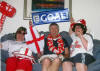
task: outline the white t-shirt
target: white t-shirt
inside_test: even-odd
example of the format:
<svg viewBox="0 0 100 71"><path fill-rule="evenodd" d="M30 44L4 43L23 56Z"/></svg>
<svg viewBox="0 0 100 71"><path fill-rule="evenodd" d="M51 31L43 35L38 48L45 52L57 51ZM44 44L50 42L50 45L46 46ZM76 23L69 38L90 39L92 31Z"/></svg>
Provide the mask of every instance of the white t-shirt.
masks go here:
<svg viewBox="0 0 100 71"><path fill-rule="evenodd" d="M75 35L75 32L74 34L73 32L71 36L73 41L70 48L70 52L71 52L70 56L72 57L78 54L79 53L87 53L91 55L93 55L92 50L93 52L93 41L91 37L92 36L90 36L86 34L83 35L83 36L88 42L87 50L85 49L82 43L80 38Z"/></svg>
<svg viewBox="0 0 100 71"><path fill-rule="evenodd" d="M12 53L17 52L21 52L19 51L21 50L25 50L22 48L28 48L29 50L30 51L34 53L34 47L29 47L29 45L25 44L27 43L17 41L9 40L8 40L2 43L2 49L8 51L9 55L9 57L11 57L15 55ZM20 53L25 53L25 51L23 51ZM32 55L31 53L30 56ZM30 52L29 51L29 53L30 53Z"/></svg>
<svg viewBox="0 0 100 71"><path fill-rule="evenodd" d="M28 47L27 46L24 42L15 41L11 40L8 40L2 43L2 48L3 50L7 50L9 54L10 57L13 56L13 52L18 51L22 48L24 47Z"/></svg>

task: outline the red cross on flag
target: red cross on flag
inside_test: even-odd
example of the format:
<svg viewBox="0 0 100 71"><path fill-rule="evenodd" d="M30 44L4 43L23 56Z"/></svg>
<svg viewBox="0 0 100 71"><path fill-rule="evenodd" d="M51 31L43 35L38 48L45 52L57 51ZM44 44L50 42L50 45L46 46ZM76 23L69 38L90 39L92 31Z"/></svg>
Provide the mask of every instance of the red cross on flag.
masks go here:
<svg viewBox="0 0 100 71"><path fill-rule="evenodd" d="M40 36L40 35L36 29L35 25L34 27L30 26L27 30L27 35L26 33L25 38L26 44L27 44L29 48L31 48L34 53L36 53L40 54L41 51L43 51L44 43L44 35Z"/></svg>

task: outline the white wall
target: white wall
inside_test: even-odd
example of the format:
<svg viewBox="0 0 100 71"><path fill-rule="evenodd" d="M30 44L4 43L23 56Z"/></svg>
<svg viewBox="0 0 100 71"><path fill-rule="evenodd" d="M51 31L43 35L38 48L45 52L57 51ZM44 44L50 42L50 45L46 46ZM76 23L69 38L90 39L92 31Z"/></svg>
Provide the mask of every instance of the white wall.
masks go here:
<svg viewBox="0 0 100 71"><path fill-rule="evenodd" d="M72 0L72 10L73 16L75 19L76 20L80 19L81 18L85 19L87 23L87 27L89 32L92 34L95 39L100 39L100 30L99 32L100 28L100 23L99 25L100 21L100 0Z"/></svg>
<svg viewBox="0 0 100 71"><path fill-rule="evenodd" d="M84 18L87 22L87 27L89 28L89 32L92 34L95 39L100 39L99 34L100 34L99 29L100 24L99 26L100 9L99 6L100 8L100 0L72 0L72 10L73 16L75 19L76 20L81 19L79 18ZM15 7L16 9L16 15L12 18L6 17L6 19L4 23L3 30L0 34L0 37L4 35L5 34L11 33L16 31L16 30L19 26L23 26L28 28L28 20L23 20L23 12L24 0L4 0L7 2L11 5ZM59 24L60 26L60 31L68 31L69 27L70 24L68 22L66 23L67 22ZM48 27L49 25L47 24L45 25L41 25L37 26L37 29L40 31L48 31ZM1 18L1 14L0 12L0 16Z"/></svg>

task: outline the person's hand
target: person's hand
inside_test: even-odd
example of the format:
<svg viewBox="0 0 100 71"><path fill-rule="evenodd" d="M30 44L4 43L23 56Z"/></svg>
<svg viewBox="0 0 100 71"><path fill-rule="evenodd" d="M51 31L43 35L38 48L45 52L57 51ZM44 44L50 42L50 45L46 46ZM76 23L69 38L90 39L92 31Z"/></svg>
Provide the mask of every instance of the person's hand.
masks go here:
<svg viewBox="0 0 100 71"><path fill-rule="evenodd" d="M58 55L58 56L61 60L61 62L64 58L65 57L61 54Z"/></svg>
<svg viewBox="0 0 100 71"><path fill-rule="evenodd" d="M31 19L29 22L29 26L34 26L32 23Z"/></svg>
<svg viewBox="0 0 100 71"><path fill-rule="evenodd" d="M70 21L71 24L75 22L73 16L72 18L71 16Z"/></svg>
<svg viewBox="0 0 100 71"><path fill-rule="evenodd" d="M37 54L39 58L43 55L43 52L40 52L40 54Z"/></svg>

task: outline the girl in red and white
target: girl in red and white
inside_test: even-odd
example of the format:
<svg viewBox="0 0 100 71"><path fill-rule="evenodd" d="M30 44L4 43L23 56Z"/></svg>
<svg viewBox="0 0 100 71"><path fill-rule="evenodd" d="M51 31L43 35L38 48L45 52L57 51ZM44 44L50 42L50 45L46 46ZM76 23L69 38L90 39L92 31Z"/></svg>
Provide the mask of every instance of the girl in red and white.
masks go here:
<svg viewBox="0 0 100 71"><path fill-rule="evenodd" d="M63 69L63 71L72 71L72 66L75 65L77 71L87 71L87 68L88 64L89 64L95 60L93 57L93 52L92 54L93 48L93 41L90 35L86 34L87 29L86 25L86 21L83 19L81 19L76 22L73 21L73 17L71 20L71 24L70 28L69 33L73 41L70 47L70 61L68 61L66 60L63 66L64 66ZM65 63L70 62L70 66L68 67L67 68L67 64Z"/></svg>
<svg viewBox="0 0 100 71"><path fill-rule="evenodd" d="M31 63L32 56L31 58L32 54L31 50L28 49L26 44L25 43L24 38L25 40L26 28L22 27L19 27L16 32L15 36L16 40L9 40L5 41L0 44L0 48L4 49L2 50L7 50L9 54L9 56L6 61L6 71L32 71L32 61ZM26 52L24 52L25 50ZM23 54L25 53L25 55Z"/></svg>

